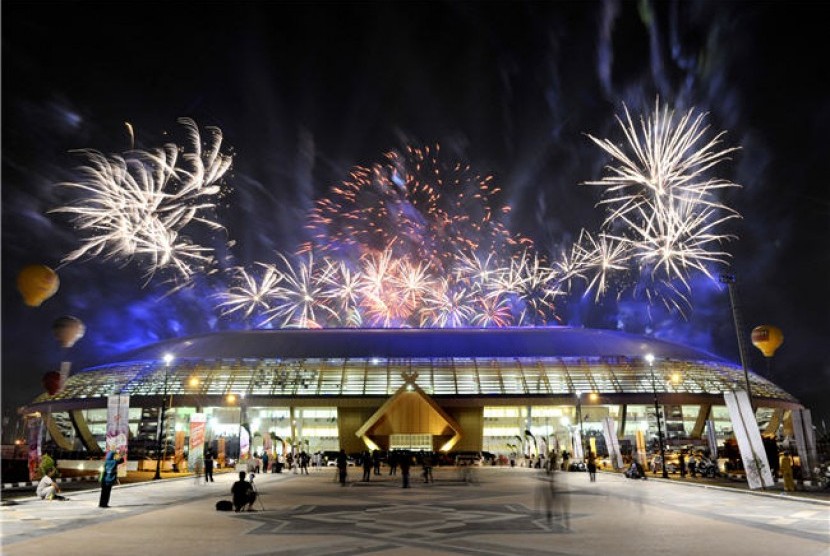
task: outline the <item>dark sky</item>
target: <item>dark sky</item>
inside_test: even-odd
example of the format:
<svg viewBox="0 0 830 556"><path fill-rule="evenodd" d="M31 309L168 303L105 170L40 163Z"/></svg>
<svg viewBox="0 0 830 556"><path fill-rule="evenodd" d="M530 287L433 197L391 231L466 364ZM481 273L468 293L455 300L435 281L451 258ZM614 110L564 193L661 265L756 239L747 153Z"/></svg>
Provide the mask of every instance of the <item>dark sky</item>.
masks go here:
<svg viewBox="0 0 830 556"><path fill-rule="evenodd" d="M21 266L34 262L56 267L78 241L67 220L46 212L65 201L56 183L76 178L80 159L69 151L88 147L113 154L130 148L124 121L135 127L136 148L154 148L177 132L177 117L191 117L201 126L218 126L235 155L226 198L216 215L236 242L234 260L243 265L300 244L305 212L354 166L378 162L384 152L411 144L443 146L498 182L514 212L510 228L533 239L542 254L574 239L581 227L596 229L603 216L595 206L599 191L578 184L599 178L608 159L584 134L620 139L614 120L625 102L635 115L652 107L657 96L682 113L692 107L706 113L713 131L725 131L724 143L741 148L717 174L743 186L722 199L744 216L728 230L740 238L729 244L746 333L758 324L773 324L784 330L785 342L774 360L771 377L830 423L830 383L828 310L830 205L825 173L830 119L825 27L830 6L795 2L320 2L2 2L2 398L4 409L24 403L40 393L41 376L67 358L78 368L153 340L225 328L198 290L162 297L159 283L145 284L137 267L96 260L62 266L60 292L37 309L23 306L14 281ZM697 278L688 320L666 314L646 322L641 302L575 303L563 309L564 323L647 332L739 360L727 293L717 284ZM51 335L51 322L68 313L87 323L87 334L70 353L62 353ZM764 358L749 344L752 368L766 373Z"/></svg>

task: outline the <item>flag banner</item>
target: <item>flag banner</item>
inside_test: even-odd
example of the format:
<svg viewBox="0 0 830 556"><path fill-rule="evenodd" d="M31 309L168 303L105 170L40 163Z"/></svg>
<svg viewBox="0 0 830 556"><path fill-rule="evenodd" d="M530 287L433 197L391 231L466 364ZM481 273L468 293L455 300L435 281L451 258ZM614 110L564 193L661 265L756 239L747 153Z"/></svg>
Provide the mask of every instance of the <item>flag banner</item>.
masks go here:
<svg viewBox="0 0 830 556"><path fill-rule="evenodd" d="M616 470L622 469L624 465L620 448L619 441L616 434L616 424L613 418L607 417L602 420L604 437L606 442L612 467Z"/></svg>
<svg viewBox="0 0 830 556"><path fill-rule="evenodd" d="M39 474L39 469L41 457L41 444L43 420L39 413L27 416L26 422L27 428L28 452L28 468L30 481L36 481L40 479Z"/></svg>
<svg viewBox="0 0 830 556"><path fill-rule="evenodd" d="M240 445L239 460L242 461L249 457L250 449L250 434L245 426L240 426L240 437L239 441Z"/></svg>
<svg viewBox="0 0 830 556"><path fill-rule="evenodd" d="M188 468L192 470L200 468L203 460L204 452L204 447L207 419L205 413L193 413L190 418L190 437L188 457Z"/></svg>
<svg viewBox="0 0 830 556"><path fill-rule="evenodd" d="M185 439L186 436L185 431L179 430L175 432L174 459L176 467L179 471L184 471L186 466L184 464L185 457L184 453Z"/></svg>
<svg viewBox="0 0 830 556"><path fill-rule="evenodd" d="M217 445L218 461L220 468L224 468L226 464L226 442L224 437L220 437L217 441Z"/></svg>
<svg viewBox="0 0 830 556"><path fill-rule="evenodd" d="M635 438L637 454L638 460L645 470L647 466L647 454L645 442L645 436L643 430L637 430L635 434Z"/></svg>
<svg viewBox="0 0 830 556"><path fill-rule="evenodd" d="M67 361L63 361L60 365L59 376L60 374L59 383L59 391L63 390L65 384L69 376L71 367L71 362Z"/></svg>
<svg viewBox="0 0 830 556"><path fill-rule="evenodd" d="M773 485L772 477L755 416L747 395L743 390L735 392L725 392L724 397L740 452L748 484L751 490Z"/></svg>
<svg viewBox="0 0 830 556"><path fill-rule="evenodd" d="M129 407L130 395L109 395L107 403L107 423L105 447L107 451L119 452L124 459L124 463L119 465L117 473L118 477L126 477L127 473L127 463L129 428Z"/></svg>

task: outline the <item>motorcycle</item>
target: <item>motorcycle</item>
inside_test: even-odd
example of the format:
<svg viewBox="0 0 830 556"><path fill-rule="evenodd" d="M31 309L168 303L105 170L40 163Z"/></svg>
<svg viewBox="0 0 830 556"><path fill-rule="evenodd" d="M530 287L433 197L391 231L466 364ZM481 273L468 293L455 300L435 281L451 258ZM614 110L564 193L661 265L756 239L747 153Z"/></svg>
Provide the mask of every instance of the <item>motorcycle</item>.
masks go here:
<svg viewBox="0 0 830 556"><path fill-rule="evenodd" d="M718 468L717 463L707 458L702 458L697 462L695 471L705 478L715 478L720 476L720 472Z"/></svg>

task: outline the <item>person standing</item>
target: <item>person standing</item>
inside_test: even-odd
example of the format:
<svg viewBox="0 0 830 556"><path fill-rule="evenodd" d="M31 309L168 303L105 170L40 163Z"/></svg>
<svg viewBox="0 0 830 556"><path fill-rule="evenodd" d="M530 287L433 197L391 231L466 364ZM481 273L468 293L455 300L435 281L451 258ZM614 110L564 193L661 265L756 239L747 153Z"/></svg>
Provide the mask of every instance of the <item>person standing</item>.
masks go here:
<svg viewBox="0 0 830 556"><path fill-rule="evenodd" d="M690 474L692 478L695 478L697 474L697 456L695 453L691 453L689 458L688 465L688 469Z"/></svg>
<svg viewBox="0 0 830 556"><path fill-rule="evenodd" d="M394 451L390 451L388 457L390 469L389 475L396 475L397 473L399 454Z"/></svg>
<svg viewBox="0 0 830 556"><path fill-rule="evenodd" d="M346 485L347 469L348 462L346 454L345 449L341 449L337 457L336 464L338 469L339 477L339 481L342 487Z"/></svg>
<svg viewBox="0 0 830 556"><path fill-rule="evenodd" d="M117 481L117 469L119 464L124 463L124 459L118 451L114 452L110 450L106 455L103 469L100 480L101 484L101 490L99 502L99 507L104 508L108 508L112 488Z"/></svg>
<svg viewBox="0 0 830 556"><path fill-rule="evenodd" d="M402 480L403 488L409 488L410 471L411 463L411 455L407 452L402 452L399 456L399 463L401 471Z"/></svg>
<svg viewBox="0 0 830 556"><path fill-rule="evenodd" d="M780 468L786 492L794 492L796 489L794 480L793 463L789 451L785 451L781 463Z"/></svg>
<svg viewBox="0 0 830 556"><path fill-rule="evenodd" d="M269 465L270 458L269 457L268 451L264 451L262 457L262 469L263 473L268 473Z"/></svg>
<svg viewBox="0 0 830 556"><path fill-rule="evenodd" d="M368 450L363 453L361 460L361 462L363 469L363 476L362 481L369 482L373 464L371 456Z"/></svg>
<svg viewBox="0 0 830 556"><path fill-rule="evenodd" d="M428 453L424 455L422 461L424 481L426 483L434 482L433 473L432 474L433 463L432 454Z"/></svg>
<svg viewBox="0 0 830 556"><path fill-rule="evenodd" d="M204 460L205 482L214 482L213 474L214 464L214 460L212 450L208 449L205 453Z"/></svg>
<svg viewBox="0 0 830 556"><path fill-rule="evenodd" d="M596 481L596 459L595 454L591 451L589 451L587 461L587 467L591 483Z"/></svg>
<svg viewBox="0 0 830 556"><path fill-rule="evenodd" d="M373 450L373 459L374 473L376 476L381 474L381 455L379 450Z"/></svg>
<svg viewBox="0 0 830 556"><path fill-rule="evenodd" d="M680 474L681 478L686 478L687 470L685 456L683 452L680 452L678 460Z"/></svg>

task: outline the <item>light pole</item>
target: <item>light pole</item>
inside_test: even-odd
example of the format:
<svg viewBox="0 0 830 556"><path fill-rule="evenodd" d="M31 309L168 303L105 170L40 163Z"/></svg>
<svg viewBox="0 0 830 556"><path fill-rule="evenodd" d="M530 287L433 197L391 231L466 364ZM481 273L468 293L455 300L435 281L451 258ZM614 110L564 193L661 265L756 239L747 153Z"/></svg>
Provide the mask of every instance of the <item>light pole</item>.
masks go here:
<svg viewBox="0 0 830 556"><path fill-rule="evenodd" d="M654 355L648 352L645 357L645 358L649 365L652 382L654 401L654 405L658 431L658 439L661 461L662 477L667 479L669 478L666 466L665 457L665 451L658 400L655 377L653 369Z"/></svg>
<svg viewBox="0 0 830 556"><path fill-rule="evenodd" d="M580 438L580 458L584 461L585 455L585 442L584 435L582 414L581 407L581 391L576 391L576 398L577 404L576 408L577 412L577 418L579 422Z"/></svg>
<svg viewBox="0 0 830 556"><path fill-rule="evenodd" d="M167 395L169 372L169 368L173 358L172 354L166 353L163 357L165 364L164 377L163 394L160 406L159 417L159 421L157 435L157 444L156 449L157 453L156 460L156 468L153 480L161 480L160 467L162 456L162 439L164 427L165 413L165 402Z"/></svg>
<svg viewBox="0 0 830 556"><path fill-rule="evenodd" d="M728 289L731 310L738 343L740 360L744 373L747 395L751 406L752 404L752 395L747 353L742 317L738 303L736 288L736 276L729 274L720 274L720 282L726 284Z"/></svg>

